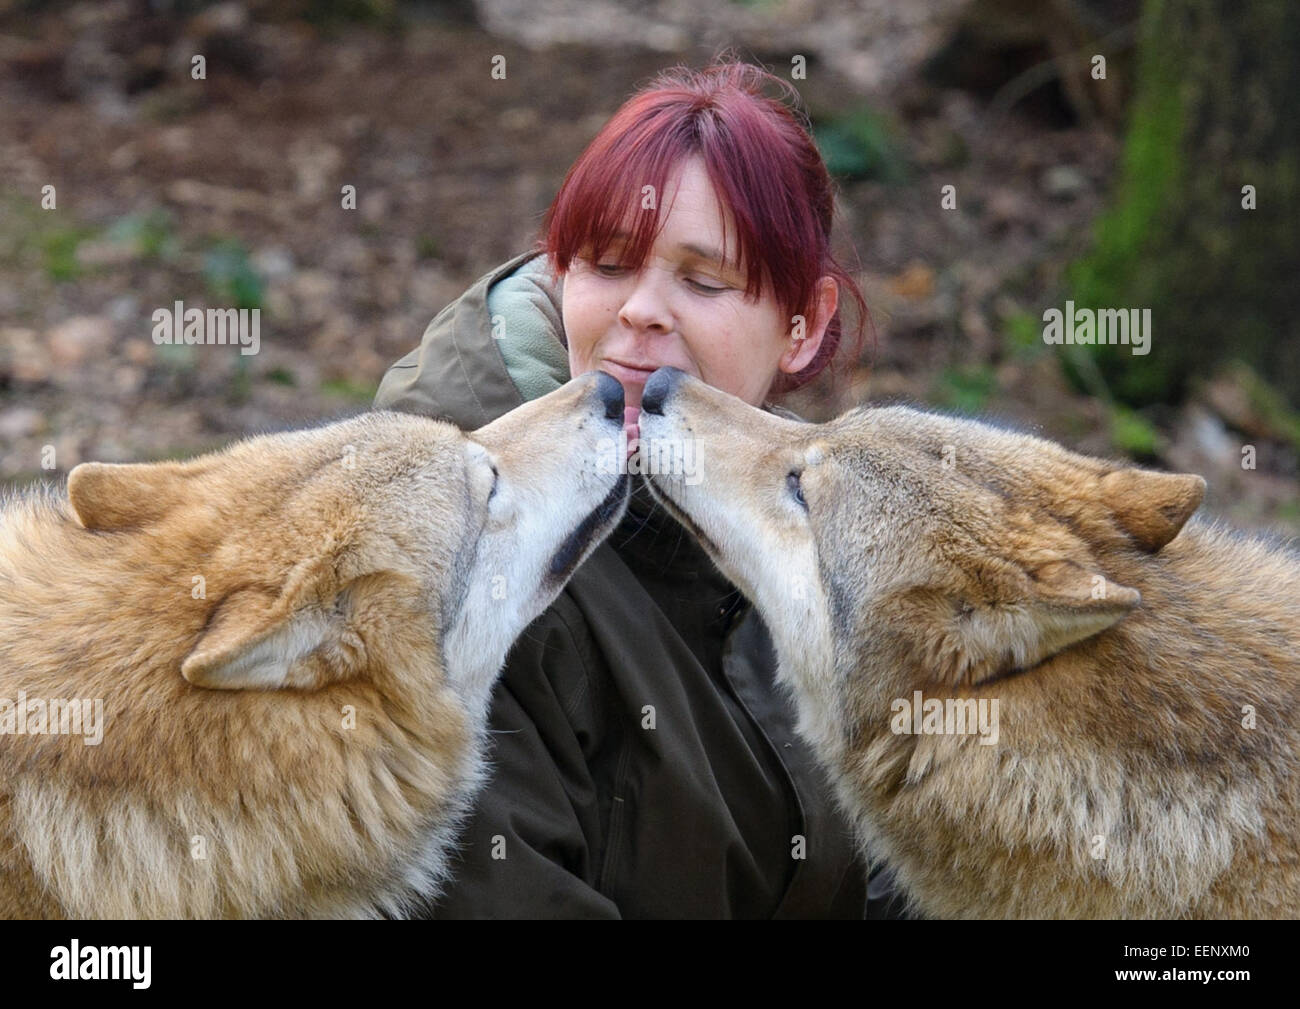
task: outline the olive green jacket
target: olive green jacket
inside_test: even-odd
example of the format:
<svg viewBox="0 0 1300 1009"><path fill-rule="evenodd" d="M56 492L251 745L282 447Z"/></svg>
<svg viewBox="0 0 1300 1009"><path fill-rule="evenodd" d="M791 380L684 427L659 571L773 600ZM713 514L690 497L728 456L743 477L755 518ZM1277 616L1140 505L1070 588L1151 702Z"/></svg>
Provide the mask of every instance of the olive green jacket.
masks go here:
<svg viewBox="0 0 1300 1009"><path fill-rule="evenodd" d="M627 518L578 570L554 604L527 629L511 651L495 693L490 723L493 775L463 836L452 882L432 913L434 917L627 918L863 918L867 873L810 752L795 733L793 708L774 683L775 658L766 625L684 530L637 488ZM430 323L419 346L390 368L374 405L446 418L471 431L518 405L568 379L558 293L526 253L488 273Z"/></svg>

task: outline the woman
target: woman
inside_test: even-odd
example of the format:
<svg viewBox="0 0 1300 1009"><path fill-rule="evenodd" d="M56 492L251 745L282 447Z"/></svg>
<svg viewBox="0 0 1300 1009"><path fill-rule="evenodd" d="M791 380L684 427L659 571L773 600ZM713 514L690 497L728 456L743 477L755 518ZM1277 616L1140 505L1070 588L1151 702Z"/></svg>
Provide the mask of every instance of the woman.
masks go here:
<svg viewBox="0 0 1300 1009"><path fill-rule="evenodd" d="M764 623L689 535L637 489L627 519L576 573L563 594L514 646L495 694L491 723L495 772L464 835L455 878L433 912L437 917L863 917L867 874L810 753L795 734L790 702L774 685L774 654ZM642 386L655 367L671 364L756 405L815 376L828 364L840 340L838 304L844 290L866 311L857 288L828 250L833 190L819 153L789 108L760 91L780 79L745 64L721 63L699 73L668 71L626 102L577 160L550 209L537 252L518 257L483 277L430 324L419 347L392 367L381 385L375 406L441 415L470 430L588 370L603 369L623 382L628 438L634 443Z"/></svg>

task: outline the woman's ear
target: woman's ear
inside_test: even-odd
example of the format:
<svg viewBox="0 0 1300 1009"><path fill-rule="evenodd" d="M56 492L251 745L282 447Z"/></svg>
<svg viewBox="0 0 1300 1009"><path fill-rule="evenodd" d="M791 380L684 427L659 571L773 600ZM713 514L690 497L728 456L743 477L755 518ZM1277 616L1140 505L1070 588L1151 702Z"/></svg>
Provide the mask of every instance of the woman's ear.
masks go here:
<svg viewBox="0 0 1300 1009"><path fill-rule="evenodd" d="M800 372L813 361L819 349L830 321L833 317L838 305L838 284L834 278L828 275L819 279L814 318L808 319L796 316L786 337L788 345L779 362L779 367L782 372L793 374Z"/></svg>

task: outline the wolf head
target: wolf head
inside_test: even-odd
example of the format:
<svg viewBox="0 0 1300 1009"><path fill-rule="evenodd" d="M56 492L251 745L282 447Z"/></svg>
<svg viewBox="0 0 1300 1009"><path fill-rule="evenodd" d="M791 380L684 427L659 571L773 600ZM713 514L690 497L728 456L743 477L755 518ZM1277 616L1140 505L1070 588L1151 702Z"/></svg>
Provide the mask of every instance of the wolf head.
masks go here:
<svg viewBox="0 0 1300 1009"><path fill-rule="evenodd" d="M374 661L394 642L434 642L449 682L473 712L484 709L494 677L515 637L554 599L573 570L617 522L626 504L627 480L614 466L594 466L598 449L616 439L622 418L622 389L611 376L591 372L467 435L446 422L391 412L374 412L318 429L258 437L191 461L124 465L86 463L70 472L68 502L79 525L145 557L161 620L177 620L187 647L179 671L193 684L214 689L313 689L351 678L422 674L388 668L401 654Z"/></svg>
<svg viewBox="0 0 1300 1009"><path fill-rule="evenodd" d="M1150 472L1084 457L1038 438L901 407L855 410L827 424L800 423L759 411L674 369L661 369L646 385L641 428L642 452L650 461L687 455L662 447L690 439L699 474L691 481L663 466L646 465L651 488L699 537L721 568L760 606L782 655L784 671L817 688L828 707L843 703L842 682L857 671L871 670L866 688L878 697L897 696L922 683L971 685L1027 668L1117 623L1140 602L1140 593L1114 578L1116 557L1159 552L1198 507L1206 486L1200 477Z"/></svg>
<svg viewBox="0 0 1300 1009"><path fill-rule="evenodd" d="M69 476L68 495L24 496L0 512L0 695L96 699L107 725L92 746L65 732L0 736L0 915L75 917L324 917L405 914L420 894L435 895L450 872L449 850L488 774L483 752L490 689L513 640L556 596L571 573L618 520L626 505L627 476L611 455L622 427L623 395L617 380L593 372L469 434L432 419L381 411L311 430L260 436L184 463L78 466Z"/></svg>
<svg viewBox="0 0 1300 1009"><path fill-rule="evenodd" d="M755 600L774 636L781 680L793 688L801 732L819 756L868 856L889 862L909 900L928 915L960 917L1294 917L1300 901L1296 848L1300 754L1297 586L1300 560L1292 551L1206 522L1182 530L1206 491L1200 477L1152 472L1079 455L1039 438L900 407L859 409L826 424L804 424L763 413L680 373L661 369L645 385L640 419L642 463L652 489L699 537L719 565ZM671 463L689 457L694 469L679 473Z"/></svg>

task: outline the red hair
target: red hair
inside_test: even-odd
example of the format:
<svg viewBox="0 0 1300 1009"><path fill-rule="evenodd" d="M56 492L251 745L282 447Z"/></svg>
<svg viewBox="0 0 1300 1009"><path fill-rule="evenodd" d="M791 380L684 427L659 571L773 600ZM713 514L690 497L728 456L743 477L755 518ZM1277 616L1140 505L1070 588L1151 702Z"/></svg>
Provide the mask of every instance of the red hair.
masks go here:
<svg viewBox="0 0 1300 1009"><path fill-rule="evenodd" d="M798 96L791 84L755 66L727 59L698 72L680 66L663 72L626 101L572 165L547 214L538 248L547 252L561 276L584 251L598 259L613 243L631 208L641 206L642 186L651 185L661 195L672 172L686 157L701 156L712 184L737 231L739 265L746 274L746 296L756 298L769 289L788 318L798 314L811 321L815 315L817 280L830 274L857 305L856 352L860 352L867 309L858 285L836 260L830 247L834 192L831 178L807 129L789 105L763 93L763 86L774 83L797 104ZM837 308L814 359L796 375L779 374L772 391L776 395L800 387L822 373L842 343L841 311ZM621 261L639 271L660 229L657 212L636 215Z"/></svg>

